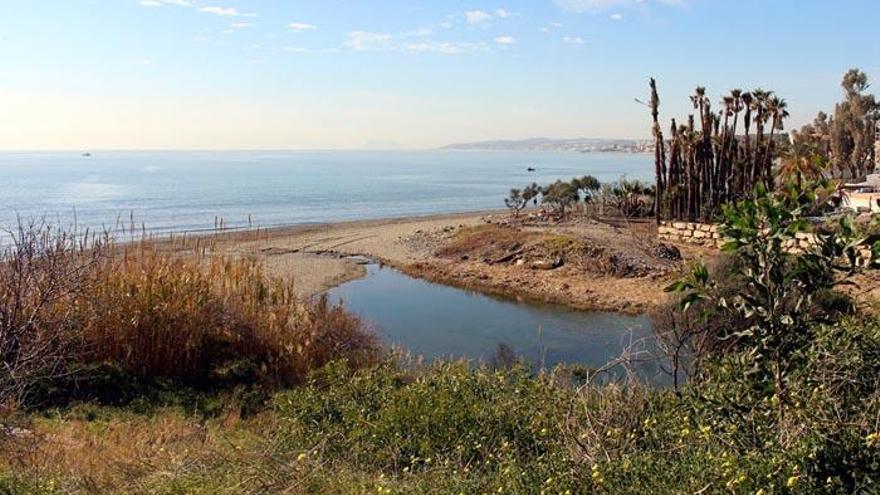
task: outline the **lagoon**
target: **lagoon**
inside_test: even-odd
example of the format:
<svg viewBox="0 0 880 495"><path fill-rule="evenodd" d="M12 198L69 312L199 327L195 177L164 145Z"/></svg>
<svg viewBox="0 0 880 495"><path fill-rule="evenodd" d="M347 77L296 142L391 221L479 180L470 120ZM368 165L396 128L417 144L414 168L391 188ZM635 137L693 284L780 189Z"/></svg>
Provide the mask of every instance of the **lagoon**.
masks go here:
<svg viewBox="0 0 880 495"><path fill-rule="evenodd" d="M654 349L652 325L648 317L609 313L585 312L554 305L528 303L502 299L409 277L393 269L372 264L367 266L367 277L344 284L330 292L331 300L343 303L345 307L364 318L374 329L387 345L397 345L428 361L444 358L461 358L491 363L501 345L539 368L549 368L565 363L597 368L620 355L624 348L630 346L635 350L650 351ZM653 382L660 382L664 380L656 361L641 363L636 370L639 376Z"/></svg>

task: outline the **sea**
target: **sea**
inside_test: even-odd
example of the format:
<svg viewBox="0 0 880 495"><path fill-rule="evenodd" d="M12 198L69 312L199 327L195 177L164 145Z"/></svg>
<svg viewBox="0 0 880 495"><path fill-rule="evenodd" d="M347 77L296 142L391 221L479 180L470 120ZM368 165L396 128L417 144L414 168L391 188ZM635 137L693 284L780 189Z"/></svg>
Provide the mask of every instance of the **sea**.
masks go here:
<svg viewBox="0 0 880 495"><path fill-rule="evenodd" d="M652 180L652 157L645 154L562 152L450 151L183 151L143 152L98 151L87 154L79 152L0 152L0 229L10 229L20 221L36 220L67 228L115 231L121 226L160 235L175 232L202 232L220 227L235 229L435 214L504 208L504 200L510 188L591 174L601 181L613 181L625 176L631 179Z"/></svg>

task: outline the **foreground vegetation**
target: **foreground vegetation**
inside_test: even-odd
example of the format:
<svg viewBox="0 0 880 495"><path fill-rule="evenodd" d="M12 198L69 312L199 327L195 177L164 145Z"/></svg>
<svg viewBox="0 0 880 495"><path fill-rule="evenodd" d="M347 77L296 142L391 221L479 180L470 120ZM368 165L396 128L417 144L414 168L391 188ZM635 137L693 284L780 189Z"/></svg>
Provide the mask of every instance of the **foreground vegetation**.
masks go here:
<svg viewBox="0 0 880 495"><path fill-rule="evenodd" d="M688 377L671 388L655 389L635 381L610 382L601 370L559 369L537 373L525 363L476 366L462 362L423 365L397 356L383 356L355 318L322 302L295 301L281 282L269 280L250 261L215 258L201 249L180 249L157 243L126 246L99 243L90 248L50 235L26 237L5 257L2 300L4 367L3 384L6 402L0 439L0 493L739 493L746 494L877 493L880 476L880 319L858 311L835 287L872 264L880 247L873 237L860 236L847 219L796 258L783 249L804 227L801 215L815 199L811 189L793 189L790 196L762 192L725 212L729 259L713 267L700 266L671 288L681 294L657 328L675 375ZM54 364L50 367L30 365L40 352Z"/></svg>
<svg viewBox="0 0 880 495"><path fill-rule="evenodd" d="M755 394L735 378L741 365L736 355L712 365L710 381L678 391L647 389L638 385L574 388L576 378L562 371L535 376L526 368L473 370L463 363L405 369L390 361L355 373L343 362L315 373L306 385L276 394L262 412L242 418L240 403L232 396L214 399L218 407L192 409L185 404L115 407L86 404L63 410L48 410L32 418L33 437L6 439L0 489L6 493L71 493L75 492L152 493L627 493L871 493L876 487L880 458L878 429L880 366L880 324L875 320L849 320L839 325L817 327L805 365L816 371L791 378L791 406L784 424L777 423L771 400L754 400Z"/></svg>

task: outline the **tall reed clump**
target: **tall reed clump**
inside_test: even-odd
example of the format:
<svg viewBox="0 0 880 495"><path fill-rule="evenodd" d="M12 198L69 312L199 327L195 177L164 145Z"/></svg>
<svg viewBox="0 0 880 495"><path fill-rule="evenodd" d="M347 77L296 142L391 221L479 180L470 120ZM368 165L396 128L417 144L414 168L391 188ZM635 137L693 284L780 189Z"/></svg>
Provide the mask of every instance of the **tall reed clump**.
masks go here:
<svg viewBox="0 0 880 495"><path fill-rule="evenodd" d="M333 360L346 359L357 367L374 361L378 352L375 338L356 317L322 299L307 302L296 298L292 282L268 278L257 261L234 259L163 241L147 240L119 246L110 241L73 243L66 241L70 234L23 229L15 248L5 251L0 276L0 341L3 363L0 380L5 401L26 401L28 390L42 381L86 377L97 367L108 366L137 379L169 379L189 385L210 387L225 383L256 383L269 386L283 386L298 382L309 372ZM26 380L14 369L32 369ZM36 368L29 364L35 360L44 364ZM6 384L21 381L15 388ZM51 251L40 243L52 245Z"/></svg>
<svg viewBox="0 0 880 495"><path fill-rule="evenodd" d="M89 286L92 273L106 251L108 244L106 238L93 238L89 249L76 235L53 229L44 223L34 221L29 223L19 223L17 228L0 237L0 410L14 406L27 399L36 383L65 375L68 362L80 346L81 331L77 306L70 303Z"/></svg>

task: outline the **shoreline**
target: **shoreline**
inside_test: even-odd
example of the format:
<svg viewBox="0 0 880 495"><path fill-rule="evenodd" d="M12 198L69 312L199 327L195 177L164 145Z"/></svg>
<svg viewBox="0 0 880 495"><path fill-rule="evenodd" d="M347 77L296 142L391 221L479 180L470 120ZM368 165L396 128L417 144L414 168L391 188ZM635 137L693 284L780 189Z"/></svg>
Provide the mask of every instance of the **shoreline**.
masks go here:
<svg viewBox="0 0 880 495"><path fill-rule="evenodd" d="M462 289L475 291L512 300L561 305L578 310L643 314L665 302L666 296L662 289L668 280L662 276L619 277L606 274L578 272L575 268L566 266L556 270L534 270L519 265L490 266L473 259L456 259L438 256L436 251L464 228L497 224L509 218L508 210L483 210L485 211L450 213L287 226L255 231L220 233L202 237L215 241L219 253L261 259L270 275L293 279L298 293L303 297L315 297L343 284L364 277L367 271L354 257L360 256L391 267L411 277ZM640 228L618 227L598 222L578 227L582 232L601 231L615 237L615 244L656 243L656 237L648 234L644 222L635 222ZM559 230L556 225L525 230Z"/></svg>
<svg viewBox="0 0 880 495"><path fill-rule="evenodd" d="M304 297L315 297L343 284L363 277L367 273L362 263L351 258L360 256L405 272L406 265L432 257L430 248L421 249L406 242L406 237L433 229L447 229L482 223L483 217L499 214L505 210L483 210L479 211L435 214L282 226L250 231L221 232L199 236L215 242L221 253L259 258L263 260L269 273L276 276L292 277L299 293Z"/></svg>

